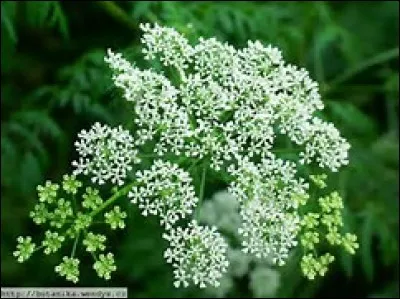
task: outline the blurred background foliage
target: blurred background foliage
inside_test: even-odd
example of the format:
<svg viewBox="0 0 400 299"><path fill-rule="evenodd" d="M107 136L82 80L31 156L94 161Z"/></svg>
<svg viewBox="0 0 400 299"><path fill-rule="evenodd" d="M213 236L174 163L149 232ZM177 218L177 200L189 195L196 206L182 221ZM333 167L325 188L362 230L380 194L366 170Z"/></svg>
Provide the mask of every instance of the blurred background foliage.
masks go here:
<svg viewBox="0 0 400 299"><path fill-rule="evenodd" d="M162 253L165 246L156 220L142 218L136 210L132 209L127 231L110 236L117 258L118 271L111 281L106 283L95 276L89 265L82 267L80 286L128 286L130 297L203 297L213 295L233 297L263 296L290 297L399 297L399 191L398 184L399 150L398 110L399 102L398 38L399 30L399 5L398 1L351 2L209 1L132 1L122 2L1 1L1 282L2 286L63 286L68 284L54 274L54 266L61 256L56 254L48 257L38 254L25 264L18 264L12 256L17 235L31 234L34 238L42 233L30 221L28 214L36 199L35 186L47 178L59 180L62 174L70 171L70 161L74 158L73 142L78 131L97 120L111 124L125 123L129 116L124 102L112 87L110 74L102 60L107 47L122 51L141 66L139 22L155 22L174 27L192 39L212 36L240 47L250 39L277 46L282 50L287 61L307 68L319 83L326 106L323 116L334 122L351 144L351 163L339 173L331 176L331 184L337 187L347 203L345 223L360 237L360 249L354 257L340 256L327 276L312 283L302 278L295 257L277 273L254 269L258 265L250 264L242 274L234 279L223 293L186 289L173 289L170 267L163 262ZM209 197L222 187L216 185L206 191Z"/></svg>

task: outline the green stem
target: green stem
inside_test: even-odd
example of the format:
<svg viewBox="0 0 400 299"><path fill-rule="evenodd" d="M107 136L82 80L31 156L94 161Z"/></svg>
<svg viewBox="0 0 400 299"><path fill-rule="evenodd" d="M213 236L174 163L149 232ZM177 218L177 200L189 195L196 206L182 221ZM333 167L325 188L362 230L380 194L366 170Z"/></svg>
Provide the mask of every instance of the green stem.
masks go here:
<svg viewBox="0 0 400 299"><path fill-rule="evenodd" d="M101 7L111 16L116 20L128 27L128 28L132 30L136 30L138 29L136 24L132 21L131 17L121 8L118 5L111 1L98 1L97 4Z"/></svg>
<svg viewBox="0 0 400 299"><path fill-rule="evenodd" d="M195 159L187 170L187 172L190 172L192 169L200 160Z"/></svg>
<svg viewBox="0 0 400 299"><path fill-rule="evenodd" d="M35 247L33 253L32 254L37 251L38 251L44 247L44 245L40 245L40 246Z"/></svg>
<svg viewBox="0 0 400 299"><path fill-rule="evenodd" d="M77 214L78 212L78 207L76 199L76 195L74 193L73 196L73 210L74 214Z"/></svg>
<svg viewBox="0 0 400 299"><path fill-rule="evenodd" d="M200 186L199 197L199 201L197 206L196 217L197 219L198 217L200 212L201 204L204 198L205 183L206 173L208 165L205 163L203 163L203 168L201 180Z"/></svg>
<svg viewBox="0 0 400 299"><path fill-rule="evenodd" d="M92 256L95 261L96 262L97 262L97 258L95 254L92 252L90 252Z"/></svg>
<svg viewBox="0 0 400 299"><path fill-rule="evenodd" d="M129 184L118 191L101 205L99 208L93 211L89 214L90 217L94 217L95 216L106 208L114 202L120 197L126 195L129 191L137 182L131 182L133 183Z"/></svg>
<svg viewBox="0 0 400 299"><path fill-rule="evenodd" d="M74 242L73 247L71 254L71 258L73 258L75 254L77 246L77 244L79 239L80 233L80 229L77 233L77 235Z"/></svg>
<svg viewBox="0 0 400 299"><path fill-rule="evenodd" d="M347 70L340 75L331 81L326 87L325 92L332 89L338 85L339 85L357 74L374 65L380 64L387 61L399 56L399 47L394 48L381 53L373 57L354 67Z"/></svg>

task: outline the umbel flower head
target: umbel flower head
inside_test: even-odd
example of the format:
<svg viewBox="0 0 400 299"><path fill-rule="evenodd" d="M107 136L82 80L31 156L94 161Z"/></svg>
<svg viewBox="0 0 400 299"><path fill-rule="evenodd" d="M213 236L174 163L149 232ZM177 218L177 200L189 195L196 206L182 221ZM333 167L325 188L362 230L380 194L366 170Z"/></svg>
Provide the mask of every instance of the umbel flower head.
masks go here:
<svg viewBox="0 0 400 299"><path fill-rule="evenodd" d="M132 203L137 204L142 211L143 216L152 215L160 215L160 222L167 230L179 220L191 214L198 200L193 187L190 175L185 171L181 169L175 164L157 159L149 170L139 171L136 173L137 181L137 185L132 188L128 195L131 199Z"/></svg>
<svg viewBox="0 0 400 299"><path fill-rule="evenodd" d="M175 280L174 285L177 287L182 286L187 287L192 282L204 289L207 285L218 287L220 278L227 270L229 263L226 258L226 254L228 246L222 236L217 232L215 227L201 226L193 219L184 230L180 227L172 229L167 233L162 236L169 242L169 246L164 253L167 262L171 264L174 268L174 276Z"/></svg>
<svg viewBox="0 0 400 299"><path fill-rule="evenodd" d="M66 243L66 238L75 238L71 255L55 268L60 275L75 283L79 280L79 260L74 255L80 236L84 234L82 243L95 258L94 269L100 277L108 280L116 269L113 254L99 253L105 250L105 236L88 232L96 217L104 213L104 222L113 229L124 229L127 215L114 201L126 195L138 206L143 215L157 215L166 232L163 236L170 244L164 255L174 269L175 286L188 286L191 282L201 287L217 286L228 265L226 256L227 244L215 227L200 226L194 219L185 227L177 226L180 220L190 215L204 196L207 170L220 177L227 183L236 203L231 210L238 210L240 216L231 219L241 223L237 233L241 237L242 250L257 257L268 259L278 265L284 265L291 249L298 245L303 247L304 256L300 263L304 274L311 279L318 275L324 275L334 256L319 254L318 244L324 242L332 246L340 246L353 255L358 247L356 235L343 234L342 200L337 192L318 199L319 205L310 205L309 180L301 177L308 164L335 172L348 162L348 151L350 146L333 124L319 118L315 113L323 108L317 83L310 79L307 71L286 63L278 49L249 41L245 48L237 49L214 38L199 38L198 43L193 45L181 34L173 29L157 25L141 24L143 53L146 60L158 59L165 68L165 72L158 72L153 69L142 70L130 63L119 54L108 50L105 60L113 71L113 82L132 106L133 134L120 126L114 128L96 122L88 131L82 129L75 144L79 157L71 163L74 168L73 176L65 175L61 185L49 183L38 187L39 201L30 215L37 225L50 226L42 246L48 254L55 252ZM14 254L20 262L26 261L36 249L30 238L20 237ZM97 189L86 187L75 177L80 174L87 175L95 185L113 184L112 197L103 200ZM139 150L144 151L143 156L155 157L150 168L133 169L134 164L139 163ZM326 188L325 174L316 174L309 179L320 189ZM292 151L290 161L275 153L288 145ZM200 173L200 166L203 172L198 180L192 180L191 173ZM131 173L134 181L119 189ZM82 196L79 210L74 198ZM184 168L190 162L193 172Z"/></svg>
<svg viewBox="0 0 400 299"><path fill-rule="evenodd" d="M133 137L125 130L120 126L116 128L111 128L106 125L102 125L96 122L89 131L83 130L78 134L79 140L74 143L80 156L78 161L73 161L72 164L75 168L74 173L76 175L82 173L86 175L91 175L93 183L103 184L107 181L111 181L114 184L122 185L126 176L128 171L132 169L132 163L137 163L140 161L137 157L137 151L134 147Z"/></svg>
<svg viewBox="0 0 400 299"><path fill-rule="evenodd" d="M137 129L135 139L136 145L143 145L152 140L154 154L162 156L178 155L197 160L209 161L209 166L217 172L224 171L230 174L229 190L238 201L242 223L238 232L242 238L243 250L258 257L269 258L278 265L283 265L291 249L297 245L299 232L304 233L301 244L311 249L317 242L316 233L301 231L303 223L299 208L308 202L309 183L297 172L298 164L312 164L336 173L342 165L348 164L349 144L332 124L316 116L315 112L323 109L317 83L310 78L307 71L286 63L277 48L262 45L259 41L250 42L241 50L212 38L200 38L194 46L181 34L174 29L151 24L141 24L144 57L148 60L158 59L170 73L176 74L172 80L152 69L142 70L131 64L119 54L109 50L105 60L113 71L114 84L121 89L126 100L132 103ZM174 225L183 197L175 190L190 190L190 186L181 189L179 180L172 180L168 171L176 173L177 168L160 160L149 170L138 173L138 185L132 188L129 196L138 204L144 214L156 214L161 216L167 229ZM298 154L296 162L278 158L273 152L289 143L294 152ZM322 223L338 222L341 215L326 215ZM322 182L326 177L322 175L310 178L321 187L325 187ZM186 202L190 203L189 211L193 202L190 196Z"/></svg>
<svg viewBox="0 0 400 299"><path fill-rule="evenodd" d="M273 262L279 265L283 265L289 254L289 250L297 245L296 237L300 227L300 218L296 211L299 205L295 198L302 197L307 197L308 185L303 179L297 179L295 164L281 159L276 158L273 154L269 154L268 157L262 159L260 163L255 164L245 159L241 161L237 167L230 167L228 170L235 178L228 190L236 197L240 204L240 214L242 218L242 226L238 229L242 239L243 250L261 258L271 258Z"/></svg>
<svg viewBox="0 0 400 299"><path fill-rule="evenodd" d="M321 167L336 171L340 166L348 163L349 144L340 135L338 130L331 124L313 115L315 111L323 109L323 104L319 95L317 83L310 79L307 71L285 63L279 50L270 46L266 47L259 42L249 42L246 48L238 49L212 38L208 39L200 38L197 45L191 46L186 38L171 28L142 24L141 28L144 33L142 38L143 50L146 59L159 59L165 66L178 72L178 79L173 82L163 75L152 70L141 70L124 59L121 54L116 54L109 50L105 60L114 72L113 78L115 85L123 90L124 99L133 103L138 129L136 139L139 144L159 136L154 151L159 154L172 153L197 158L202 158L208 155L211 159L211 167L218 170L224 165L239 157L257 158L266 156L277 143L277 137L286 136L299 150L302 163L310 163L314 161Z"/></svg>

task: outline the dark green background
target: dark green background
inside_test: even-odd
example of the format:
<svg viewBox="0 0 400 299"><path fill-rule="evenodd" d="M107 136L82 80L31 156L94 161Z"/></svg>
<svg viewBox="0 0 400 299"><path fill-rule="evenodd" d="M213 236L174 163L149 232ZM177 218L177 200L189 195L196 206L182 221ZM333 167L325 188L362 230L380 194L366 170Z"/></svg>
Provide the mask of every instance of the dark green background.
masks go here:
<svg viewBox="0 0 400 299"><path fill-rule="evenodd" d="M199 36L216 37L240 47L249 39L274 44L282 50L287 61L307 68L313 78L319 82L326 107L325 116L334 123L351 144L350 165L332 177L331 184L337 187L347 203L345 217L346 225L357 234L360 240L360 249L354 257L341 254L327 276L312 283L302 279L299 269L284 272L278 296L345 297L399 297L399 261L398 250L399 230L398 177L399 155L398 121L399 81L398 60L399 2L380 1L372 2L175 2L146 1L142 2L15 2L1 1L1 275L1 286L70 286L53 271L62 254L47 256L36 254L25 264L18 264L12 256L17 236L31 234L34 239L41 236L42 231L33 225L28 215L36 200L35 187L46 179L58 180L71 169L70 162L75 156L73 142L78 131L97 120L113 125L123 123L128 119L125 104L113 87L108 70L103 62L105 49L109 47L125 53L129 59L141 65L139 22L155 22L172 26L194 39ZM128 286L131 297L200 297L206 295L196 289L180 290L173 289L171 270L163 261L162 252L165 247L156 219L145 219L132 209L127 231L110 236L109 241L116 255L117 271L110 283L100 280L83 260L79 286ZM248 276L237 282L229 297L248 296ZM208 196L217 190L207 190Z"/></svg>

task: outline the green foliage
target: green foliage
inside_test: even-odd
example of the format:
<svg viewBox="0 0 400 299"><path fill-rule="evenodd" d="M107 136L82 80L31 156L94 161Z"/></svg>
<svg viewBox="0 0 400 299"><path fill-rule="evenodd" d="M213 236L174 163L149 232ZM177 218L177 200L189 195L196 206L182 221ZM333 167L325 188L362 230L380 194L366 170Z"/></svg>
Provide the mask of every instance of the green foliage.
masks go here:
<svg viewBox="0 0 400 299"><path fill-rule="evenodd" d="M319 82L327 110L324 117L333 121L351 144L350 165L338 175L326 180L335 185L346 204L343 211L345 231L354 231L359 238L359 250L354 256L338 253L336 270L328 272L322 281L310 284L304 281L296 269L301 260L301 254L295 252L279 278L284 282L278 292L279 297L323 296L329 293L339 296L398 297L398 232L398 169L399 165L398 116L399 91L398 58L398 2L382 1L371 3L349 2L258 2L254 1L224 2L151 1L109 2L106 7L94 2L78 7L59 1L21 2L1 1L2 115L1 142L2 228L2 283L6 286L59 285L64 280L47 281L52 269L34 272L41 260L30 256L38 247L31 242L39 236L23 219L30 209L33 221L40 226L53 223L44 239L49 261L63 260L56 268L58 273L74 282L89 262L84 259L79 260L63 252L63 247L54 252L60 242L75 241L69 237L62 241L55 235L57 227L65 225L62 215L69 210L67 197L51 210L47 205L49 201L34 203L35 186L48 176L60 181L62 173L69 173L69 162L74 155L71 149L77 130L96 120L102 120L108 123L123 123L130 111L116 97L103 61L105 48L124 49L135 60L139 53L137 31L139 22L157 22L174 27L191 37L214 36L239 46L256 39L279 46L288 60L307 68ZM204 295L194 290L178 291L171 287L170 269L163 265L161 252L163 245L157 225L144 226L138 211L120 206L134 218L126 217L127 234L116 231L107 244L121 256L120 276L109 284L117 286L134 285L129 296L142 297L199 297ZM90 213L102 205L101 190L77 190L82 193L82 213ZM97 273L105 278L114 270L114 262L106 253L94 263ZM92 235L88 232L79 236L86 248L102 250L101 239L94 225ZM29 257L29 271L22 270L14 260L15 240L20 231L29 231L33 238L20 238L15 255L23 262ZM309 273L323 270L327 260L306 260ZM235 292L232 296L247 296L250 291L242 287L241 281L234 280ZM309 215L305 222L309 230L324 219ZM225 185L210 175L211 194ZM337 288L338 280L352 286L363 285L359 288ZM76 225L84 229L88 219L82 216ZM307 245L314 243L311 235L305 239ZM343 241L352 248L352 241L349 237ZM244 279L256 280L245 273ZM337 238L333 229L329 238ZM71 230L70 235L76 237L77 233ZM336 221L328 217L325 222ZM98 282L88 281L87 286ZM70 183L67 190L74 190ZM121 223L113 218L118 227Z"/></svg>
<svg viewBox="0 0 400 299"><path fill-rule="evenodd" d="M32 2L28 1L25 1L20 4L22 6L22 10L24 10L24 19L28 26L41 28L44 27L56 28L64 38L68 36L68 28L67 19L62 9L60 1L41 1L37 3Z"/></svg>

